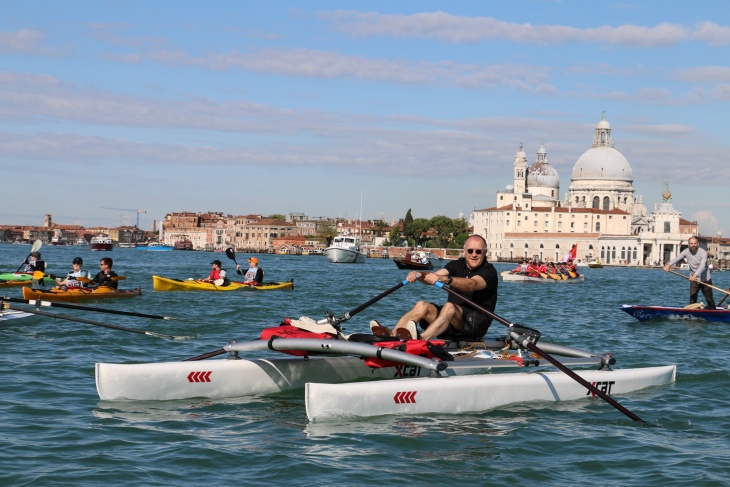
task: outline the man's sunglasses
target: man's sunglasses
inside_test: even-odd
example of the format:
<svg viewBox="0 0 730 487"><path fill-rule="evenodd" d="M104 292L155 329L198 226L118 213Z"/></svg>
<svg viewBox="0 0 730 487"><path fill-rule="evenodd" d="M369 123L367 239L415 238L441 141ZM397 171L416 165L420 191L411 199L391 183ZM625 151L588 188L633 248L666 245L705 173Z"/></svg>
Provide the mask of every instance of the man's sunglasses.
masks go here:
<svg viewBox="0 0 730 487"><path fill-rule="evenodd" d="M467 253L470 254L475 253L478 255L482 254L482 249L473 249L469 248L471 249L467 249Z"/></svg>

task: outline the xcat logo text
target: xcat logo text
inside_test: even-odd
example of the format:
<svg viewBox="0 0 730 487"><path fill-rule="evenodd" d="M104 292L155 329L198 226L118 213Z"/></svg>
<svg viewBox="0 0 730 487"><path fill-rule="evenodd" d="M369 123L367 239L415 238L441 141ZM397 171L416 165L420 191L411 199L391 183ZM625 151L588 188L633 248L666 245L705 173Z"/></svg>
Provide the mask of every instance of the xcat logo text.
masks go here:
<svg viewBox="0 0 730 487"><path fill-rule="evenodd" d="M416 377L420 376L421 371L421 367L408 365L398 365L395 372L394 377Z"/></svg>
<svg viewBox="0 0 730 487"><path fill-rule="evenodd" d="M606 394L610 395L612 386L615 384L615 381L600 381L598 382L593 382L590 384L600 391ZM596 395L589 390L585 395L591 395L595 396Z"/></svg>

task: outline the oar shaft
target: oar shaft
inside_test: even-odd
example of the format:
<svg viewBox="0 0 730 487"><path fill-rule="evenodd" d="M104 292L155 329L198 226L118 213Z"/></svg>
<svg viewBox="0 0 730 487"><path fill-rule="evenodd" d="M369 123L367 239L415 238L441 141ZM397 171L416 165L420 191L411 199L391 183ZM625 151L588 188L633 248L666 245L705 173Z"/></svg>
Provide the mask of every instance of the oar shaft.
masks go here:
<svg viewBox="0 0 730 487"><path fill-rule="evenodd" d="M368 307L407 284L408 282L407 280L403 280L403 281L366 302L358 306L347 313L347 316L351 317Z"/></svg>
<svg viewBox="0 0 730 487"><path fill-rule="evenodd" d="M18 311L28 312L34 314L88 324L117 330L146 335L175 340L180 340L187 339L187 337L180 337L161 334L153 332L104 323L80 318L75 318L37 310L33 310L11 306L8 308Z"/></svg>
<svg viewBox="0 0 730 487"><path fill-rule="evenodd" d="M202 360L216 356L226 353L227 352L223 349L220 349L210 352L197 356L182 360L183 361L197 361Z"/></svg>
<svg viewBox="0 0 730 487"><path fill-rule="evenodd" d="M599 397L630 418L635 421L646 423L646 422L630 411L621 405L611 397L580 377L556 359L540 349L534 344L526 340L522 344L522 345L543 357L560 370L590 391L593 394ZM437 282L435 285L445 290L449 293L461 299L477 310L510 328L514 325L498 315L475 303L459 293L443 285L443 283ZM511 333L512 337L517 338Z"/></svg>
<svg viewBox="0 0 730 487"><path fill-rule="evenodd" d="M729 295L730 295L730 291L727 291L721 288L719 288L705 282L699 281L695 281L699 283L698 284L706 286L723 293ZM691 280L690 277L680 273L670 270L667 272L677 275L686 279Z"/></svg>
<svg viewBox="0 0 730 487"><path fill-rule="evenodd" d="M2 300L11 302L28 304L36 306L42 306L57 307L71 309L97 312L104 313L130 316L156 319L171 320L175 320L175 318L164 316L141 313L87 306L77 305L38 300L25 300L17 298L3 297Z"/></svg>

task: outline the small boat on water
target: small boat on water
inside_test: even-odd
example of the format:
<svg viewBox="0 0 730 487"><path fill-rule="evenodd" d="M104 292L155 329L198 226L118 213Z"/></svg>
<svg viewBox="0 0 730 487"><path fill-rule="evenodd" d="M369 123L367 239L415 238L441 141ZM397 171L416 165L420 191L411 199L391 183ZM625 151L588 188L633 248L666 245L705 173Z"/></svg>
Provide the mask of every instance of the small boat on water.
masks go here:
<svg viewBox="0 0 730 487"><path fill-rule="evenodd" d="M631 316L641 321L656 319L687 320L703 320L711 322L719 322L730 323L730 309L716 308L718 309L696 308L690 308L674 306L659 306L629 305L625 304L618 308Z"/></svg>
<svg viewBox="0 0 730 487"><path fill-rule="evenodd" d="M232 281L219 285L209 282L203 282L190 278L186 280L167 278L160 276L153 275L153 288L157 291L204 291L223 292L228 291L251 290L259 291L272 290L293 289L293 280L281 282L265 282L258 286L253 286L240 282Z"/></svg>
<svg viewBox="0 0 730 487"><path fill-rule="evenodd" d="M603 268L603 264L599 261L601 260L596 259L589 262L588 263L588 267L591 268Z"/></svg>
<svg viewBox="0 0 730 487"><path fill-rule="evenodd" d="M570 277L558 274L545 274L545 278L541 275L534 275L522 273L515 273L512 271L504 271L500 274L504 282L523 282L546 283L579 283L585 281L585 275L581 274L576 275L576 277Z"/></svg>
<svg viewBox="0 0 730 487"><path fill-rule="evenodd" d="M336 263L365 263L365 255L360 248L360 238L352 235L339 235L334 238L331 246L325 248L324 255L328 258L329 262Z"/></svg>
<svg viewBox="0 0 730 487"><path fill-rule="evenodd" d="M173 246L173 250L186 250L190 251L194 250L192 241L191 241L187 239L183 239L176 241Z"/></svg>
<svg viewBox="0 0 730 487"><path fill-rule="evenodd" d="M392 258L398 268L406 270L432 270L434 266L429 260L427 263L422 263L415 261L411 259L399 258Z"/></svg>
<svg viewBox="0 0 730 487"><path fill-rule="evenodd" d="M12 272L8 273L0 273L0 287L30 286L31 286L33 279L33 274L29 273ZM43 285L55 285L55 280L49 277L43 277L42 282Z"/></svg>
<svg viewBox="0 0 730 487"><path fill-rule="evenodd" d="M65 289L57 287L48 289L34 289L27 287L23 287L23 299L28 300L43 300L53 302L78 302L105 299L129 298L141 295L141 289L121 290L104 286L100 286L95 288L71 288Z"/></svg>
<svg viewBox="0 0 730 487"><path fill-rule="evenodd" d="M113 250L113 240L107 235L103 234L99 234L92 238L89 244L90 250L99 251L109 251Z"/></svg>
<svg viewBox="0 0 730 487"><path fill-rule="evenodd" d="M147 251L169 251L173 250L173 246L163 244L163 243L155 241L149 243L145 246L138 246L137 249Z"/></svg>

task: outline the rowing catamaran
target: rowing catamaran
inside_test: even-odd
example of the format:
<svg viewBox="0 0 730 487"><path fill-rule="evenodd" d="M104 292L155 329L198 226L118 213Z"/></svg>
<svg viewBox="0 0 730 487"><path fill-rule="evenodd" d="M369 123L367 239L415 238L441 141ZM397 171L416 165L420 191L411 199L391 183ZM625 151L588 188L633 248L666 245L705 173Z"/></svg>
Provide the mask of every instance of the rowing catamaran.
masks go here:
<svg viewBox="0 0 730 487"><path fill-rule="evenodd" d="M597 396L635 421L645 422L612 398L610 394L621 394L674 382L677 366L654 367L613 370L614 358L609 354L600 355L564 346L543 343L537 347L540 334L537 330L514 324L459 295L464 300L508 327L508 335L476 344L441 340L404 340L368 335L342 336L340 323L407 283L403 282L338 318L328 314L325 320L315 321L304 317L264 331L260 339L247 342L232 341L221 349L180 362L129 364L96 363L96 386L102 400L155 400L205 398L215 399L265 394L304 388L307 416L312 421L347 416L482 411L517 402L570 400ZM241 359L239 352L284 351L302 357ZM199 361L228 352L228 360ZM509 374L497 371L519 368L529 371ZM547 364L556 367L561 372L542 372ZM568 367L592 366L593 370L574 371ZM437 282L439 288L459 294ZM395 379L363 383L375 379Z"/></svg>

